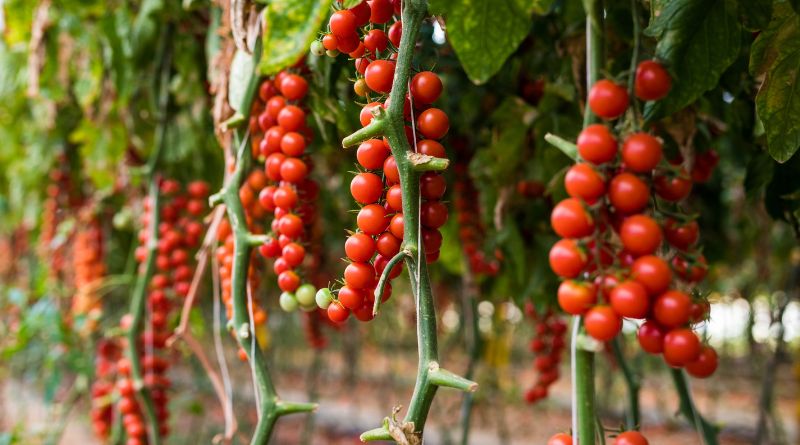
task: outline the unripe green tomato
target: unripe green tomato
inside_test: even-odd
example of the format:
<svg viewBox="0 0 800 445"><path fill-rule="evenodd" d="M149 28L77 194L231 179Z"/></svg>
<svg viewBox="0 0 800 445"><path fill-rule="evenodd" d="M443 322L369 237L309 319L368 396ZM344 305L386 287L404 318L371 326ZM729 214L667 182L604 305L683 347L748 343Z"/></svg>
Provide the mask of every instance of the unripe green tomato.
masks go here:
<svg viewBox="0 0 800 445"><path fill-rule="evenodd" d="M318 56L322 56L325 52L325 50L321 42L317 40L316 40L311 44L310 48L310 52L315 55Z"/></svg>
<svg viewBox="0 0 800 445"><path fill-rule="evenodd" d="M315 304L315 298L316 288L311 284L307 283L298 287L295 292L295 297L297 301L301 306L305 307L314 306Z"/></svg>
<svg viewBox="0 0 800 445"><path fill-rule="evenodd" d="M289 292L283 292L279 298L279 304L282 309L287 312L292 312L296 310L298 306L298 302L293 294Z"/></svg>
<svg viewBox="0 0 800 445"><path fill-rule="evenodd" d="M300 308L303 312L313 312L318 310L317 304L313 303L311 305L305 306L301 305Z"/></svg>
<svg viewBox="0 0 800 445"><path fill-rule="evenodd" d="M315 298L317 306L323 309L327 309L333 300L333 296L330 290L326 287L319 289L316 293Z"/></svg>
<svg viewBox="0 0 800 445"><path fill-rule="evenodd" d="M335 57L339 55L339 51L337 50L327 50L326 53L329 57Z"/></svg>

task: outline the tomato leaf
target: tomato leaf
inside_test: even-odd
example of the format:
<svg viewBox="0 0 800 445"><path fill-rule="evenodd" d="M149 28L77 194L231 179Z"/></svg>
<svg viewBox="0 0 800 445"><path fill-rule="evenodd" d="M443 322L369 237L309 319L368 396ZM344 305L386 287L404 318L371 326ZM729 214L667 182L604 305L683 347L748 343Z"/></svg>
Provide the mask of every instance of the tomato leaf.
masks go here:
<svg viewBox="0 0 800 445"><path fill-rule="evenodd" d="M287 67L294 65L308 50L328 14L332 0L277 0L270 3L265 11L266 29L263 36L263 51L258 70L264 75L272 75Z"/></svg>
<svg viewBox="0 0 800 445"><path fill-rule="evenodd" d="M770 21L772 13L772 0L750 0L743 2L739 2L739 16L742 24L748 31L756 31L761 30L767 27Z"/></svg>
<svg viewBox="0 0 800 445"><path fill-rule="evenodd" d="M778 3L775 8L773 19L768 27L758 37L754 43L751 54L750 69L754 75L766 73L756 97L756 112L764 126L769 154L778 162L786 162L800 147L800 128L796 125L800 117L800 17L784 3Z"/></svg>
<svg viewBox="0 0 800 445"><path fill-rule="evenodd" d="M691 0L654 1L651 13L651 22L645 33L657 39L656 58L665 62L673 76L672 89L667 97L657 102L651 102L646 105L644 115L647 120L652 120L672 113L692 103L705 92L715 87L721 75L736 59L739 53L741 34L741 28L738 22L736 3L732 0L717 0L702 2Z"/></svg>
<svg viewBox="0 0 800 445"><path fill-rule="evenodd" d="M479 84L484 83L497 73L510 55L514 52L530 31L531 23L529 16L532 6L529 2L518 0L431 0L429 10L439 14L444 13L447 25L447 36L466 73L472 82Z"/></svg>

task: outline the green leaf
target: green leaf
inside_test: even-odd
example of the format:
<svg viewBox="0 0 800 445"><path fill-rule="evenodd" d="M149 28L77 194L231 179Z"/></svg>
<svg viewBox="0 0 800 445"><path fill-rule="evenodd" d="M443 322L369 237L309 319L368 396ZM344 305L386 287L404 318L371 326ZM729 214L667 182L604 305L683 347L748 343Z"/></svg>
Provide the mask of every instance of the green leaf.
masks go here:
<svg viewBox="0 0 800 445"><path fill-rule="evenodd" d="M429 10L445 14L447 29L447 37L470 80L477 84L484 83L500 70L508 57L513 53L528 34L531 28L530 11L534 4L520 0L431 0Z"/></svg>
<svg viewBox="0 0 800 445"><path fill-rule="evenodd" d="M253 73L253 56L243 51L237 50L235 54L231 65L228 97L229 103L234 110L239 111L242 106L250 78Z"/></svg>
<svg viewBox="0 0 800 445"><path fill-rule="evenodd" d="M531 5L531 10L536 14L540 15L544 15L548 13L551 9L556 0L532 0Z"/></svg>
<svg viewBox="0 0 800 445"><path fill-rule="evenodd" d="M742 25L749 31L756 31L761 30L767 27L770 21L772 13L772 0L748 0L739 2L739 14Z"/></svg>
<svg viewBox="0 0 800 445"><path fill-rule="evenodd" d="M721 75L736 59L739 53L741 34L741 28L738 22L736 4L734 0L697 1L693 0L672 0L668 2L654 2L651 23L645 33L657 39L656 58L665 62L673 75L672 89L666 99L646 104L644 116L649 120L671 114L690 104L707 91L715 87Z"/></svg>
<svg viewBox="0 0 800 445"><path fill-rule="evenodd" d="M272 75L287 67L294 65L308 50L328 14L332 0L277 0L270 3L264 12L266 20L266 30L263 37L263 51L258 70L264 75Z"/></svg>
<svg viewBox="0 0 800 445"><path fill-rule="evenodd" d="M800 17L784 3L778 3L775 8L773 19L768 27L757 38L751 53L750 68L753 73L767 72L756 96L756 113L764 126L769 154L778 162L786 162L800 147L800 128L797 124L800 119L800 57Z"/></svg>
<svg viewBox="0 0 800 445"><path fill-rule="evenodd" d="M796 13L800 14L800 0L789 0L789 2L791 6Z"/></svg>
<svg viewBox="0 0 800 445"><path fill-rule="evenodd" d="M573 143L566 140L558 136L551 133L547 133L544 137L545 140L555 147L562 151L566 156L577 162L578 158L577 146Z"/></svg>

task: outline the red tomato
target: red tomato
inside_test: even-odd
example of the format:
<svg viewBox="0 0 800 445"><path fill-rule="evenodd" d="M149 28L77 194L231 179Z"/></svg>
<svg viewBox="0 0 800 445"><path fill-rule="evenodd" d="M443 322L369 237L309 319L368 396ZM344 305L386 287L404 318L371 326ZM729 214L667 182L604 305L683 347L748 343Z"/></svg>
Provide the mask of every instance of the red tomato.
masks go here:
<svg viewBox="0 0 800 445"><path fill-rule="evenodd" d="M579 275L587 265L587 259L586 255L577 245L572 239L562 239L553 245L549 253L549 263L552 270L559 276L565 278L573 278Z"/></svg>
<svg viewBox="0 0 800 445"><path fill-rule="evenodd" d="M677 202L682 200L690 194L692 187L692 182L687 172L682 167L678 174L669 173L664 175L659 175L654 178L654 183L656 194L662 199L672 202Z"/></svg>
<svg viewBox="0 0 800 445"><path fill-rule="evenodd" d="M615 438L614 445L648 445L649 443L645 437L640 432L636 431L626 431L621 433Z"/></svg>
<svg viewBox="0 0 800 445"><path fill-rule="evenodd" d="M384 51L388 46L388 38L383 30L377 29L371 29L364 37L364 45L366 49L373 53L380 51Z"/></svg>
<svg viewBox="0 0 800 445"><path fill-rule="evenodd" d="M421 154L423 154L439 158L446 158L446 152L444 146L438 142L430 139L425 139L417 142L417 151Z"/></svg>
<svg viewBox="0 0 800 445"><path fill-rule="evenodd" d="M671 77L661 64L652 60L640 62L636 70L634 87L636 96L641 99L646 101L651 100L658 100L666 96L671 87Z"/></svg>
<svg viewBox="0 0 800 445"><path fill-rule="evenodd" d="M352 311L361 307L366 299L366 293L360 289L355 289L345 285L338 291L338 300L344 307Z"/></svg>
<svg viewBox="0 0 800 445"><path fill-rule="evenodd" d="M587 163L579 163L572 166L565 175L565 188L570 197L580 198L589 203L592 203L605 194L605 181L597 171Z"/></svg>
<svg viewBox="0 0 800 445"><path fill-rule="evenodd" d="M304 77L294 74L289 74L282 79L279 87L281 94L289 100L293 101L302 99L306 94L308 90L308 83Z"/></svg>
<svg viewBox="0 0 800 445"><path fill-rule="evenodd" d="M364 106L361 111L359 116L360 122L362 126L366 126L374 119L373 111L378 108L382 108L382 104L378 102L371 102Z"/></svg>
<svg viewBox="0 0 800 445"><path fill-rule="evenodd" d="M369 21L375 24L382 24L388 22L392 18L394 11L393 5L390 0L368 0L369 5L371 8L371 13Z"/></svg>
<svg viewBox="0 0 800 445"><path fill-rule="evenodd" d="M667 290L671 281L672 275L668 265L661 258L651 255L647 255L636 259L631 266L631 277L644 286L650 296L655 296L660 294Z"/></svg>
<svg viewBox="0 0 800 445"><path fill-rule="evenodd" d="M387 227L389 223L389 219L383 206L376 204L372 204L362 207L357 216L357 224L360 230L366 234L374 236L383 232Z"/></svg>
<svg viewBox="0 0 800 445"><path fill-rule="evenodd" d="M654 137L646 133L634 133L629 136L625 140L622 147L622 157L625 167L633 172L642 173L648 173L654 169L658 164L662 157L662 145L660 141Z"/></svg>
<svg viewBox="0 0 800 445"><path fill-rule="evenodd" d="M384 162L383 167L384 174L387 184L398 184L400 181L399 171L394 156L388 156Z"/></svg>
<svg viewBox="0 0 800 445"><path fill-rule="evenodd" d="M431 104L437 100L441 94L443 86L439 76L432 72L428 71L424 71L414 75L411 82L410 89L411 94L415 102L415 106Z"/></svg>
<svg viewBox="0 0 800 445"><path fill-rule="evenodd" d="M654 318L662 325L666 327L671 328L682 326L688 323L691 313L691 298L686 294L680 291L674 290L670 290L658 296L654 302L653 311Z"/></svg>
<svg viewBox="0 0 800 445"><path fill-rule="evenodd" d="M325 49L330 51L334 51L338 49L338 39L335 35L331 34L325 34L322 39L322 44Z"/></svg>
<svg viewBox="0 0 800 445"><path fill-rule="evenodd" d="M718 364L718 358L717 354L713 348L709 346L703 346L699 355L695 360L686 364L685 367L688 373L693 376L699 378L706 378L712 375L716 371Z"/></svg>
<svg viewBox="0 0 800 445"><path fill-rule="evenodd" d="M356 201L361 204L369 204L377 202L381 197L383 193L383 181L378 175L367 172L363 172L356 175L352 180L350 186L350 190L351 194Z"/></svg>
<svg viewBox="0 0 800 445"><path fill-rule="evenodd" d="M601 124L592 124L583 129L579 135L577 141L578 151L582 159L597 165L609 162L614 160L617 154L617 141L606 126Z"/></svg>
<svg viewBox="0 0 800 445"><path fill-rule="evenodd" d="M342 323L347 320L350 313L350 311L346 308L338 301L334 301L327 307L327 315L330 320L336 323Z"/></svg>
<svg viewBox="0 0 800 445"><path fill-rule="evenodd" d="M356 17L356 27L358 28L362 27L366 25L370 22L371 10L370 5L364 0L355 6L349 9Z"/></svg>
<svg viewBox="0 0 800 445"><path fill-rule="evenodd" d="M587 311L583 320L586 331L590 336L600 341L609 341L615 337L621 330L622 326L622 320L610 306L598 305Z"/></svg>
<svg viewBox="0 0 800 445"><path fill-rule="evenodd" d="M423 226L429 228L436 229L444 225L448 218L448 210L445 204L440 201L428 201L422 203L420 210L420 221Z"/></svg>
<svg viewBox="0 0 800 445"><path fill-rule="evenodd" d="M643 318L647 316L650 304L646 289L639 283L635 281L625 281L614 287L610 294L610 300L611 306L617 314L623 317L634 318Z"/></svg>
<svg viewBox="0 0 800 445"><path fill-rule="evenodd" d="M371 237L363 233L356 233L347 238L345 245L345 253L350 260L357 262L368 262L372 257L376 249L376 243Z"/></svg>
<svg viewBox="0 0 800 445"><path fill-rule="evenodd" d="M677 275L687 282L694 283L702 281L705 277L708 271L708 267L705 257L701 254L694 259L684 257L680 255L675 256L672 261L672 265Z"/></svg>
<svg viewBox="0 0 800 445"><path fill-rule="evenodd" d="M282 252L282 257L290 267L295 267L299 266L302 262L305 256L305 249L302 245L292 242L283 247Z"/></svg>
<svg viewBox="0 0 800 445"><path fill-rule="evenodd" d="M402 240L404 237L404 219L402 213L396 213L391 219L389 226L389 230L391 234L397 238Z"/></svg>
<svg viewBox="0 0 800 445"><path fill-rule="evenodd" d="M375 271L373 265L369 263L352 262L346 267L344 273L344 279L347 286L353 289L364 289L373 287L376 283Z"/></svg>
<svg viewBox="0 0 800 445"><path fill-rule="evenodd" d="M651 354L659 354L663 352L664 346L664 340L667 330L659 325L654 321L648 320L639 327L637 335L639 343L643 350Z"/></svg>
<svg viewBox="0 0 800 445"><path fill-rule="evenodd" d="M592 283L580 282L573 280L565 280L560 285L558 289L557 296L560 307L566 312L573 315L582 315L596 303L596 298L597 292L596 288Z"/></svg>
<svg viewBox="0 0 800 445"><path fill-rule="evenodd" d="M293 214L288 214L281 217L278 221L278 225L280 233L292 239L299 237L303 232L303 223L302 219L298 216Z"/></svg>
<svg viewBox="0 0 800 445"><path fill-rule="evenodd" d="M422 231L423 243L424 249L426 254L431 253L438 252L441 247L443 239L441 232L437 229L433 229L423 228ZM388 255L381 252L382 255L391 257L393 255ZM397 242L399 247L399 239Z"/></svg>
<svg viewBox="0 0 800 445"><path fill-rule="evenodd" d="M558 433L558 434L551 436L548 440L546 445L573 445L573 440L571 435L564 433Z"/></svg>
<svg viewBox="0 0 800 445"><path fill-rule="evenodd" d="M589 91L588 100L589 108L598 116L605 119L614 119L622 115L628 107L629 101L628 93L624 87L616 84L610 80L604 79L596 82Z"/></svg>
<svg viewBox="0 0 800 445"><path fill-rule="evenodd" d="M692 330L684 328L670 330L665 336L664 341L664 351L663 353L665 361L672 367L681 367L698 359L701 352L701 345L697 336Z"/></svg>
<svg viewBox="0 0 800 445"><path fill-rule="evenodd" d="M288 156L296 157L300 156L305 152L306 144L304 136L296 132L288 132L283 135L280 144L280 148L281 152Z"/></svg>
<svg viewBox="0 0 800 445"><path fill-rule="evenodd" d="M329 24L331 31L335 36L340 38L344 36L348 36L356 33L357 19L356 15L351 10L340 10L333 13L329 20Z"/></svg>
<svg viewBox="0 0 800 445"><path fill-rule="evenodd" d="M402 212L402 190L399 184L395 184L390 187L387 191L386 196L386 201L389 206L393 211L398 212Z"/></svg>
<svg viewBox="0 0 800 445"><path fill-rule="evenodd" d="M367 169L374 170L382 168L384 162L390 153L381 140L377 139L370 139L359 145L357 152L357 159L360 165Z"/></svg>
<svg viewBox="0 0 800 445"><path fill-rule="evenodd" d="M300 282L300 278L295 272L291 270L287 270L279 274L278 279L278 284L280 289L286 292L294 292L299 286Z"/></svg>
<svg viewBox="0 0 800 445"><path fill-rule="evenodd" d="M425 138L432 139L440 139L445 136L449 129L449 119L446 113L437 108L429 108L421 113L417 119L417 127L419 131Z"/></svg>
<svg viewBox="0 0 800 445"><path fill-rule="evenodd" d="M399 48L402 34L402 21L397 21L391 25L388 32L388 36L391 43L397 48Z"/></svg>
<svg viewBox="0 0 800 445"><path fill-rule="evenodd" d="M666 220L664 227L664 234L667 241L674 247L679 250L686 250L697 242L699 235L699 227L696 221L692 220L684 224L680 223L674 219L670 218Z"/></svg>
<svg viewBox="0 0 800 445"><path fill-rule="evenodd" d="M567 198L556 205L551 214L551 225L554 231L560 236L564 238L582 238L590 235L594 232L595 226L594 222L590 214L586 210L583 203L579 200L574 198Z"/></svg>
<svg viewBox="0 0 800 445"><path fill-rule="evenodd" d="M613 207L620 212L624 214L630 214L639 212L646 207L650 197L649 188L643 181L633 174L625 172L617 175L612 179L609 188L609 199Z"/></svg>
<svg viewBox="0 0 800 445"><path fill-rule="evenodd" d="M280 164L280 176L282 180L294 183L300 183L306 176L308 172L308 167L303 161L298 158L287 158Z"/></svg>
<svg viewBox="0 0 800 445"><path fill-rule="evenodd" d="M287 105L281 109L277 116L277 123L286 131L300 131L305 125L305 112L300 108L294 105Z"/></svg>
<svg viewBox="0 0 800 445"><path fill-rule="evenodd" d="M661 229L656 221L647 215L632 215L624 220L620 229L620 237L625 250L637 256L647 255L654 253L661 244L662 240L662 233Z"/></svg>
<svg viewBox="0 0 800 445"><path fill-rule="evenodd" d="M388 93L391 89L394 77L395 63L385 60L375 60L368 65L364 74L367 85L374 91L378 93Z"/></svg>
<svg viewBox="0 0 800 445"><path fill-rule="evenodd" d="M391 258L398 253L401 247L401 241L390 232L385 232L379 236L376 242L376 249L382 256ZM428 253L428 249L426 247L426 253Z"/></svg>

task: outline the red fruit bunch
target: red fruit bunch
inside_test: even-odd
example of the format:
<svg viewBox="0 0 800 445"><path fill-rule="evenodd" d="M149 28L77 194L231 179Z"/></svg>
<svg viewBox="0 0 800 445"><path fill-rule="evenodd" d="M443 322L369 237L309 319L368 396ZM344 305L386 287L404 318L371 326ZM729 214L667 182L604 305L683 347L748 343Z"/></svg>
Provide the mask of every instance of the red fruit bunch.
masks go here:
<svg viewBox="0 0 800 445"><path fill-rule="evenodd" d="M91 404L90 415L94 432L100 439L107 439L110 433L114 415L113 406L114 383L117 375L117 363L121 355L121 350L118 343L114 340L108 339L101 339L96 346L94 382L91 387Z"/></svg>
<svg viewBox="0 0 800 445"><path fill-rule="evenodd" d="M566 323L550 311L537 312L533 306L529 304L525 310L526 314L535 325L535 335L530 344L530 350L534 356L533 365L537 372L536 382L524 393L525 400L532 404L547 397L549 387L559 379L559 364L566 345L565 336L567 329Z"/></svg>
<svg viewBox="0 0 800 445"><path fill-rule="evenodd" d="M577 146L581 161L571 167L564 178L568 197L556 205L551 213L551 226L561 238L550 250L550 266L563 280L558 290L558 302L566 313L582 316L586 333L601 341L610 341L621 331L623 318L645 320L639 330L639 339L643 349L651 353L663 353L666 362L673 367L686 367L690 374L700 377L710 376L716 366L716 356L710 347L703 345L690 327L707 317L708 302L690 297L689 289L704 278L706 273L705 259L696 247L698 236L698 224L688 218L679 203L689 195L693 184L685 170L662 161L662 142L644 131L623 135L621 148L615 135L605 125L595 124L585 128L578 137ZM589 105L594 113L610 120L623 114L628 106L627 92L619 86L602 79L594 85L589 94ZM660 99L669 90L669 82L658 75L662 89L655 95L657 85L641 86L641 64L636 77L637 97L647 100ZM649 70L659 70L650 62L643 62Z"/></svg>
<svg viewBox="0 0 800 445"><path fill-rule="evenodd" d="M102 311L102 303L99 290L102 279L106 273L106 268L104 260L104 237L100 219L96 212L86 208L78 214L79 223L76 228L72 249L72 266L74 274L75 291L71 306L71 313L73 317L85 317L82 332L86 333L93 332Z"/></svg>
<svg viewBox="0 0 800 445"><path fill-rule="evenodd" d="M65 273L67 242L55 243L55 239L59 224L63 222L67 209L80 207L81 200L74 187L69 170L69 164L65 155L61 152L57 158L57 167L51 171L49 175L50 183L46 190L47 196L43 203L41 232L39 240L38 254L43 261L49 264L48 271L52 278L56 278Z"/></svg>
<svg viewBox="0 0 800 445"><path fill-rule="evenodd" d="M459 162L454 165L456 180L454 187L454 206L459 227L458 232L459 239L466 255L470 269L474 275L496 276L499 272L500 266L501 252L497 249L493 255L487 255L482 248L486 235L486 228L482 222L478 196L479 192L470 178L468 171L468 163Z"/></svg>

